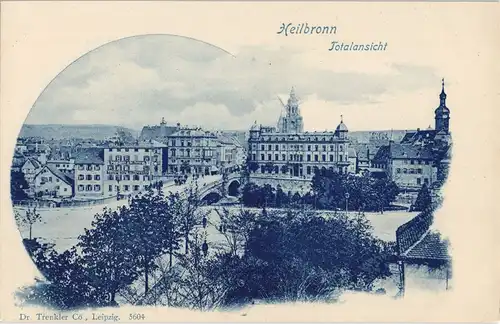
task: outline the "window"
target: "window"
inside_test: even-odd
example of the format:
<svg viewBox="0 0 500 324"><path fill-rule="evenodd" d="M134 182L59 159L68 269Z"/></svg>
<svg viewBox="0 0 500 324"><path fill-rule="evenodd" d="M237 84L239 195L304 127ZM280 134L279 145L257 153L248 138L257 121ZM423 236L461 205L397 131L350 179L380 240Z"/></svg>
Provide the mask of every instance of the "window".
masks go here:
<svg viewBox="0 0 500 324"><path fill-rule="evenodd" d="M334 160L334 156L331 154L329 157L330 162L333 162Z"/></svg>
<svg viewBox="0 0 500 324"><path fill-rule="evenodd" d="M138 148L136 148L135 147L134 152L138 152ZM175 145L175 143L176 142L172 141L172 145Z"/></svg>
<svg viewBox="0 0 500 324"><path fill-rule="evenodd" d="M311 151L311 145L307 145L307 150L310 151Z"/></svg>
<svg viewBox="0 0 500 324"><path fill-rule="evenodd" d="M90 171L91 169L92 171L92 165L87 165L87 168L86 169Z"/></svg>
<svg viewBox="0 0 500 324"><path fill-rule="evenodd" d="M84 166L82 165L78 165L78 169L80 170L84 170Z"/></svg>
<svg viewBox="0 0 500 324"><path fill-rule="evenodd" d="M284 154L282 154L282 160L285 161L286 159L286 155Z"/></svg>
<svg viewBox="0 0 500 324"><path fill-rule="evenodd" d="M92 191L92 185L87 185L86 190L88 191Z"/></svg>
<svg viewBox="0 0 500 324"><path fill-rule="evenodd" d="M99 165L95 165L94 169L95 167L95 170L99 171L100 170L100 166Z"/></svg>
<svg viewBox="0 0 500 324"><path fill-rule="evenodd" d="M263 145L261 145L261 150L265 150L265 146Z"/></svg>
<svg viewBox="0 0 500 324"><path fill-rule="evenodd" d="M129 148L125 148L125 152L129 152Z"/></svg>
<svg viewBox="0 0 500 324"><path fill-rule="evenodd" d="M85 176L82 174L81 173L78 177L78 180L84 180Z"/></svg>
<svg viewBox="0 0 500 324"><path fill-rule="evenodd" d="M427 184L429 183L429 179L428 178L424 178L424 183Z"/></svg>
<svg viewBox="0 0 500 324"><path fill-rule="evenodd" d="M414 164L414 160L410 160L410 164L413 165Z"/></svg>
<svg viewBox="0 0 500 324"><path fill-rule="evenodd" d="M149 156L144 156L144 160L145 162L149 162L150 160Z"/></svg>
<svg viewBox="0 0 500 324"><path fill-rule="evenodd" d="M396 171L396 173L401 173L401 169L399 168L397 168Z"/></svg>
<svg viewBox="0 0 500 324"><path fill-rule="evenodd" d="M403 173L406 174L407 173L407 169L405 168L403 168Z"/></svg>
<svg viewBox="0 0 500 324"><path fill-rule="evenodd" d="M113 170L113 166L112 165L108 165L108 170Z"/></svg>
<svg viewBox="0 0 500 324"><path fill-rule="evenodd" d="M421 178L417 178L416 181L418 186L419 185L421 184Z"/></svg>
<svg viewBox="0 0 500 324"><path fill-rule="evenodd" d="M84 186L83 185L79 185L78 187L78 191L84 191Z"/></svg>
<svg viewBox="0 0 500 324"><path fill-rule="evenodd" d="M318 145L315 145L315 151L318 151Z"/></svg>
<svg viewBox="0 0 500 324"><path fill-rule="evenodd" d="M100 175L94 175L94 180L100 180Z"/></svg>
<svg viewBox="0 0 500 324"><path fill-rule="evenodd" d="M307 155L307 161L310 162L311 160L311 155Z"/></svg>
<svg viewBox="0 0 500 324"><path fill-rule="evenodd" d="M343 160L343 155L339 155L339 162L342 162Z"/></svg>
<svg viewBox="0 0 500 324"><path fill-rule="evenodd" d="M146 147L145 152L149 152L149 149L147 148Z"/></svg>
<svg viewBox="0 0 500 324"><path fill-rule="evenodd" d="M339 145L339 151L343 151L343 145Z"/></svg>
<svg viewBox="0 0 500 324"><path fill-rule="evenodd" d="M275 159L276 161L279 160L279 155L277 154L275 154Z"/></svg>
<svg viewBox="0 0 500 324"><path fill-rule="evenodd" d="M269 161L273 159L272 158L271 154L268 154L268 159Z"/></svg>
<svg viewBox="0 0 500 324"><path fill-rule="evenodd" d="M322 147L323 151L326 151L326 145L323 145Z"/></svg>
<svg viewBox="0 0 500 324"><path fill-rule="evenodd" d="M100 185L94 185L94 191L100 191L101 190Z"/></svg>
<svg viewBox="0 0 500 324"><path fill-rule="evenodd" d="M134 185L133 187L134 191L138 191L139 189L139 185Z"/></svg>
<svg viewBox="0 0 500 324"><path fill-rule="evenodd" d="M309 166L307 166L306 171L307 174L311 174L311 167Z"/></svg>
<svg viewBox="0 0 500 324"><path fill-rule="evenodd" d="M62 190L65 192L67 192L67 187L66 187Z"/></svg>
<svg viewBox="0 0 500 324"><path fill-rule="evenodd" d="M272 147L269 143L268 148L268 150L272 150Z"/></svg>
<svg viewBox="0 0 500 324"><path fill-rule="evenodd" d="M124 185L124 191L129 191L129 185Z"/></svg>
<svg viewBox="0 0 500 324"><path fill-rule="evenodd" d="M261 154L261 159L262 161L265 160L265 155L263 154Z"/></svg>
<svg viewBox="0 0 500 324"><path fill-rule="evenodd" d="M416 170L417 172L417 174L422 174L422 169L420 168Z"/></svg>
<svg viewBox="0 0 500 324"><path fill-rule="evenodd" d="M133 180L135 181L139 181L140 179L139 175L133 175Z"/></svg>
<svg viewBox="0 0 500 324"><path fill-rule="evenodd" d="M322 157L322 161L325 162L326 160L326 155L323 154Z"/></svg>
<svg viewBox="0 0 500 324"><path fill-rule="evenodd" d="M279 150L279 146L277 143L275 146L275 150Z"/></svg>
<svg viewBox="0 0 500 324"><path fill-rule="evenodd" d="M111 192L113 191L113 186L111 185L108 186L108 191Z"/></svg>
<svg viewBox="0 0 500 324"><path fill-rule="evenodd" d="M145 175L144 177L143 175L143 180L146 181L150 180L149 179L149 177Z"/></svg>
<svg viewBox="0 0 500 324"><path fill-rule="evenodd" d="M124 181L129 181L130 179L130 175L124 175L123 178Z"/></svg>
<svg viewBox="0 0 500 324"><path fill-rule="evenodd" d="M92 175L87 175L86 178L86 180L92 180Z"/></svg>
<svg viewBox="0 0 500 324"><path fill-rule="evenodd" d="M315 155L314 157L314 161L317 162L318 162L318 155Z"/></svg>

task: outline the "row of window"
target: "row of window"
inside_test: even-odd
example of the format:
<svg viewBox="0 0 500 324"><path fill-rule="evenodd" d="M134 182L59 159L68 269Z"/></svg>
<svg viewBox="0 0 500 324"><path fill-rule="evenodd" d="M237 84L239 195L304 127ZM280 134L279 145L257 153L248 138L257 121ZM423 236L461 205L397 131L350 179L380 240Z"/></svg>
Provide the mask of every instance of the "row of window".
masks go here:
<svg viewBox="0 0 500 324"><path fill-rule="evenodd" d="M327 151L329 147L329 151L335 151L336 146L334 145L328 145L330 146L324 145L302 145L292 144L294 145L289 145L289 150L293 150L297 151L299 150L303 150L312 151ZM267 150L266 149L270 151L271 150L279 151L280 150L280 146L279 144L271 145L273 144L264 145L262 143L260 147L261 151ZM337 146L339 151L343 151L345 147L341 144ZM287 149L287 145L286 144L282 144L281 146L281 150L285 150ZM257 149L257 145L253 144L251 149L256 150Z"/></svg>
<svg viewBox="0 0 500 324"><path fill-rule="evenodd" d="M122 181L129 181L132 179L134 181L140 181L140 175L133 175L132 178L129 176L131 175L108 175L107 179L109 180ZM149 181L150 177L147 175L143 175L142 178L143 181Z"/></svg>
<svg viewBox="0 0 500 324"><path fill-rule="evenodd" d="M78 187L78 191L82 192L85 191L97 192L101 191L101 186L99 185L79 185Z"/></svg>
<svg viewBox="0 0 500 324"><path fill-rule="evenodd" d="M405 160L407 159L403 160L404 165L405 164L409 164L414 165L414 164L423 165L429 165L430 163L431 162L427 160L423 161L425 160L416 160L410 159L412 160Z"/></svg>
<svg viewBox="0 0 500 324"><path fill-rule="evenodd" d="M306 157L306 161L309 162L313 161L316 162L335 162L335 158L333 154L329 154L328 159L326 154L312 156L308 154ZM279 154L274 154L274 160L272 154L267 154L267 160L265 154L260 154L260 161L286 161L287 159L286 154L281 154L281 160ZM299 155L295 154L295 155L289 155L290 161L303 161L303 155ZM344 155L340 154L339 157L339 162L342 162L343 160L348 161L347 157L344 158ZM256 154L252 154L251 159L256 162Z"/></svg>
<svg viewBox="0 0 500 324"><path fill-rule="evenodd" d="M91 174L84 176L86 175L81 174L78 176L78 180L100 180L100 175L93 175L95 176L89 175Z"/></svg>
<svg viewBox="0 0 500 324"><path fill-rule="evenodd" d="M114 155L109 155L108 159L109 161L113 161L113 157L114 157L114 161L122 162L120 161L128 162L131 160L131 156L129 155L120 155L112 156ZM141 161L147 162L151 161L150 156L145 155L147 156L143 156L143 160ZM158 156L157 155L153 156L153 162L158 162ZM134 161L138 162L139 161L139 157L138 155L134 155Z"/></svg>
<svg viewBox="0 0 500 324"><path fill-rule="evenodd" d="M397 168L396 171L396 173L411 174L422 174L422 170L421 168L415 169L409 169L405 168L401 169L402 168Z"/></svg>
<svg viewBox="0 0 500 324"><path fill-rule="evenodd" d="M185 146L189 147L193 146L193 143L191 141L177 140L171 140L170 142L171 146L179 146L183 147ZM194 142L194 146L207 146L209 145L209 141L205 140L204 141L200 141L200 139L195 139Z"/></svg>
<svg viewBox="0 0 500 324"><path fill-rule="evenodd" d="M264 165L261 165L260 170L261 173L272 173L278 174L281 171L282 174L286 174L290 173L292 169L284 166L280 167L275 165L273 168L269 168ZM305 171L306 169L306 174L309 175L314 174L315 172L321 170L317 167L306 166ZM339 172L342 173L342 171L347 172L347 168L339 168ZM299 168L299 176L303 175L302 174L302 170L303 169ZM323 170L327 170L325 169L323 168ZM333 168L329 168L332 169L333 171Z"/></svg>
<svg viewBox="0 0 500 324"><path fill-rule="evenodd" d="M107 149L108 152L112 152L114 151L118 152L122 152L122 150L125 152L131 152L129 151L139 152L140 149L138 148L111 148ZM141 150L143 149L145 153L146 152L149 152L150 150L149 148L141 148ZM159 149L153 149L154 152L157 153L159 152Z"/></svg>
<svg viewBox="0 0 500 324"><path fill-rule="evenodd" d="M41 182L44 183L49 182L53 182L53 178L52 176L46 177L42 176L41 178ZM55 182L60 182L59 178L55 177Z"/></svg>
<svg viewBox="0 0 500 324"><path fill-rule="evenodd" d="M130 185L123 185L122 188L122 190L126 192L130 191L131 186L133 189L133 191L138 191L140 190L140 186L138 185L128 186ZM109 185L108 187L108 191L111 192L113 192L113 188L114 188L116 192L120 191L120 186L116 185L113 187L113 185ZM143 186L144 190L147 190L148 185L145 185Z"/></svg>
<svg viewBox="0 0 500 324"><path fill-rule="evenodd" d="M182 157L191 157L191 152L193 152L189 149L183 150L185 149L180 149L178 150L179 154L177 156L177 150L175 149L171 149L170 156L173 157L177 157L175 156ZM193 156L196 157L212 157L213 155L213 150L205 150L195 149L194 152Z"/></svg>
<svg viewBox="0 0 500 324"><path fill-rule="evenodd" d="M93 165L89 164L87 165L79 164L78 166L78 170L86 170L90 171L94 170L99 171L100 169L100 165Z"/></svg>
<svg viewBox="0 0 500 324"><path fill-rule="evenodd" d="M128 165L108 165L107 170L110 171L130 171L130 166ZM150 169L149 166L143 166L142 169L135 168L134 172L135 171L142 171L147 173ZM156 165L155 167L156 171L158 168Z"/></svg>

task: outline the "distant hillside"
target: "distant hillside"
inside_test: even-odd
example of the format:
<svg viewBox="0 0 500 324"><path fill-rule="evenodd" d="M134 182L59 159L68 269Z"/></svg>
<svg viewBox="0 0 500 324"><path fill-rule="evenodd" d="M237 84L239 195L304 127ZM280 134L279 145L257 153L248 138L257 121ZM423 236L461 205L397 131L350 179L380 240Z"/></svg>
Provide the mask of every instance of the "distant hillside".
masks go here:
<svg viewBox="0 0 500 324"><path fill-rule="evenodd" d="M40 137L48 140L52 139L56 140L74 138L91 138L97 140L104 140L113 137L117 131L122 131L126 134L134 137L135 139L138 135L138 132L134 130L119 126L105 125L60 125L56 124L50 125L34 125L24 124L20 132L19 137Z"/></svg>
<svg viewBox="0 0 500 324"><path fill-rule="evenodd" d="M368 143L374 141L381 141L385 140L389 141L392 137L393 142L400 142L408 130L386 130L382 131L350 131L349 134L351 141L359 143Z"/></svg>

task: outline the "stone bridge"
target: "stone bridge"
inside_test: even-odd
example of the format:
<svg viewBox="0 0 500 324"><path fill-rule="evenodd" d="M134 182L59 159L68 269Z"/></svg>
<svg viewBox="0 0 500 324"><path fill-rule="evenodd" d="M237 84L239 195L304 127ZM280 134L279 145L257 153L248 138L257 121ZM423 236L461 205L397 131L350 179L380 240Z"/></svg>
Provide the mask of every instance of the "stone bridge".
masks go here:
<svg viewBox="0 0 500 324"><path fill-rule="evenodd" d="M210 204L218 201L224 197L229 196L236 197L239 195L239 191L242 187L242 178L241 174L237 173L232 173L224 177L224 176L217 180L207 183L206 183L199 187L199 194L201 199L207 203Z"/></svg>

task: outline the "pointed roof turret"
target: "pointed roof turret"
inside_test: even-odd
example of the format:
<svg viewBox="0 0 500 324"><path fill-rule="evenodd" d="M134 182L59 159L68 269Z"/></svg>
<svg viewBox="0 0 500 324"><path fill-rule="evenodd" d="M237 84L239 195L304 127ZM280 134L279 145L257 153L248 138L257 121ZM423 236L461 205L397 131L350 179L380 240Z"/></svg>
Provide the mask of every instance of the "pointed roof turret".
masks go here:
<svg viewBox="0 0 500 324"><path fill-rule="evenodd" d="M438 108L435 111L436 114L441 113L449 113L449 109L446 106L446 100L447 96L445 92L445 82L443 77L442 82L442 90L439 96L440 98L440 104Z"/></svg>
<svg viewBox="0 0 500 324"><path fill-rule="evenodd" d="M295 89L292 85L292 87L290 93L290 95L288 101L289 105L291 103L296 103L298 101L296 96Z"/></svg>

